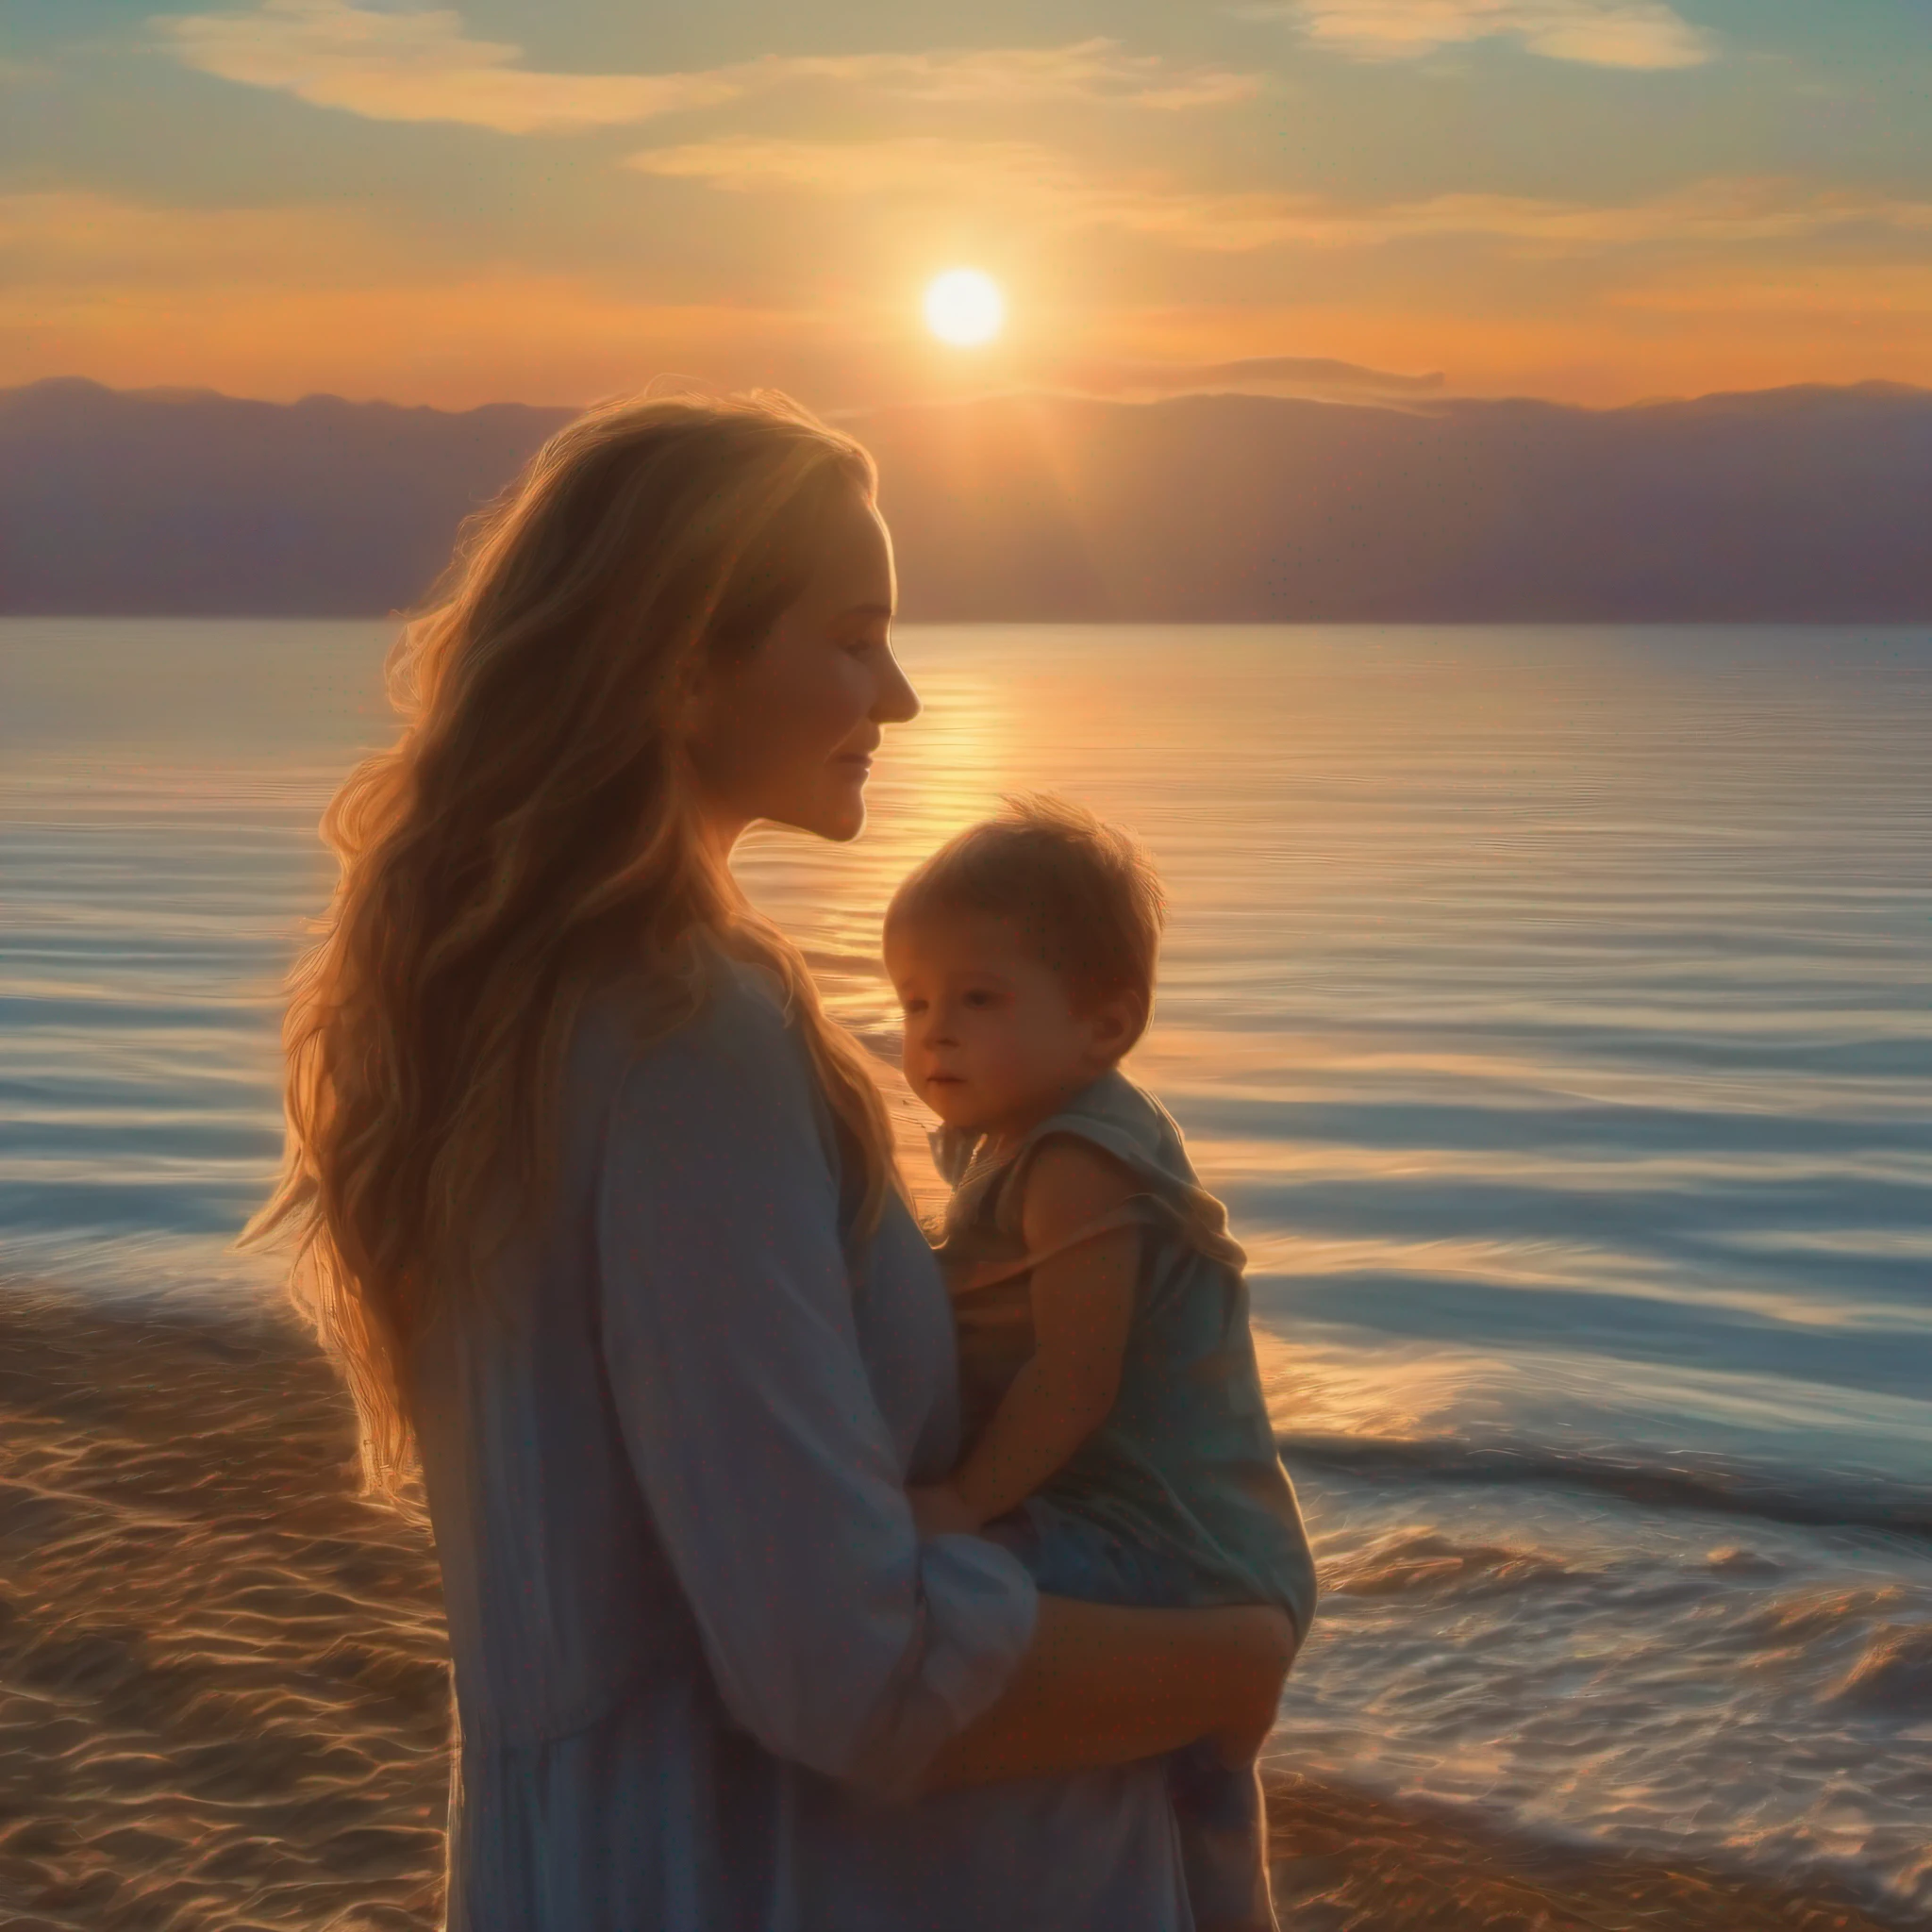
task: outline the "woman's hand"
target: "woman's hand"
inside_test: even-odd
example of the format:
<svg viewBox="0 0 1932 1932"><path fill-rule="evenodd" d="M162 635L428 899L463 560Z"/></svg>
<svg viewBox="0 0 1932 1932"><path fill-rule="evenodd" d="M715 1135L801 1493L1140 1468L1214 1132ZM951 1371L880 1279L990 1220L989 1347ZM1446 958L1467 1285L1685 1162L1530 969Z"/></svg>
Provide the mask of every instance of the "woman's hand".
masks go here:
<svg viewBox="0 0 1932 1932"><path fill-rule="evenodd" d="M1058 1774L1150 1758L1208 1737L1230 1762L1248 1762L1269 1732L1297 1641L1291 1619L1265 1606L1164 1611L1096 1605L1042 1595L1034 1640L1006 1690L993 1706L937 1753L921 1783L929 1791L1029 1775Z"/></svg>
<svg viewBox="0 0 1932 1932"><path fill-rule="evenodd" d="M1278 1679L1273 1697L1267 1700L1265 1711L1257 1721L1252 1719L1221 1728L1212 1734L1211 1740L1217 1756L1224 1766L1233 1771L1244 1771L1257 1759L1271 1734L1278 1712L1280 1683Z"/></svg>
<svg viewBox="0 0 1932 1932"><path fill-rule="evenodd" d="M1257 1606L1248 1614L1266 1620L1239 1634L1250 1677L1233 1692L1236 1703L1243 1707L1240 1714L1209 1734L1219 1757L1231 1769L1242 1769L1257 1759L1278 1718L1281 1691L1299 1644L1294 1624L1282 1610Z"/></svg>
<svg viewBox="0 0 1932 1932"><path fill-rule="evenodd" d="M908 1496L912 1507L915 1525L922 1539L950 1534L977 1534L982 1525L980 1517L948 1482L935 1485L908 1488Z"/></svg>

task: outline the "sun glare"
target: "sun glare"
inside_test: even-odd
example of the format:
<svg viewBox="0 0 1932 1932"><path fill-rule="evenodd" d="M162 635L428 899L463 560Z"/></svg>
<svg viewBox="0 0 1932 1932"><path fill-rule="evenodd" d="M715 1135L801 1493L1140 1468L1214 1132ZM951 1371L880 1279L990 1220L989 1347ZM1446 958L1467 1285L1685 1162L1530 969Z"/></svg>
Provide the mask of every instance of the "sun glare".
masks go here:
<svg viewBox="0 0 1932 1932"><path fill-rule="evenodd" d="M976 269L958 268L938 275L926 289L923 303L926 324L939 339L956 346L968 347L983 344L998 333L1005 320L1005 304L1000 290L991 277Z"/></svg>

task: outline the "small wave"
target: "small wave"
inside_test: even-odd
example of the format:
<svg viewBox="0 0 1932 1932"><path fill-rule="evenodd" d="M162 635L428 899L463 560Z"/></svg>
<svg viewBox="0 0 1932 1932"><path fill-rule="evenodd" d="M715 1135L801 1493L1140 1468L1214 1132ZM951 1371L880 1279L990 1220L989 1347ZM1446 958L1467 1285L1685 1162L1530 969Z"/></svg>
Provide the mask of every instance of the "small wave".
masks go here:
<svg viewBox="0 0 1932 1932"><path fill-rule="evenodd" d="M1278 1435L1277 1448L1289 1467L1424 1481L1544 1486L1590 1490L1650 1507L1739 1516L1794 1525L1880 1530L1932 1541L1932 1492L1868 1477L1837 1475L1809 1484L1780 1481L1765 1473L1711 1459L1672 1464L1607 1452L1564 1452L1538 1444L1474 1443L1445 1437L1395 1438L1306 1432Z"/></svg>
<svg viewBox="0 0 1932 1932"><path fill-rule="evenodd" d="M1323 1577L1324 1594L1377 1597L1450 1591L1498 1593L1528 1585L1558 1581L1576 1574L1559 1559L1537 1551L1498 1545L1464 1543L1428 1531L1402 1534L1381 1542L1344 1566L1337 1566Z"/></svg>
<svg viewBox="0 0 1932 1932"><path fill-rule="evenodd" d="M1932 1714L1932 1624L1893 1624L1874 1635L1855 1667L1829 1691L1828 1703L1866 1715L1914 1719Z"/></svg>
<svg viewBox="0 0 1932 1932"><path fill-rule="evenodd" d="M1769 1576L1777 1574L1781 1567L1776 1561L1757 1551L1741 1546L1727 1545L1710 1550L1707 1557L1707 1565L1715 1573L1745 1576Z"/></svg>
<svg viewBox="0 0 1932 1932"><path fill-rule="evenodd" d="M1758 1649L1789 1649L1834 1638L1862 1623L1868 1623L1903 1605L1907 1593L1898 1586L1812 1591L1770 1601L1745 1618L1735 1631L1736 1641Z"/></svg>

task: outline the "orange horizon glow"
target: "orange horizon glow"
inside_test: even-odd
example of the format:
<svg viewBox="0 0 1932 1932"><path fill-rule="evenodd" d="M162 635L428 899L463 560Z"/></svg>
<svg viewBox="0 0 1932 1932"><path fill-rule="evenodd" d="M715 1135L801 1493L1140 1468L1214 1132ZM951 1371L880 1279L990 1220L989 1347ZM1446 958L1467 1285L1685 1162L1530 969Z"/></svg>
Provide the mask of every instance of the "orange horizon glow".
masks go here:
<svg viewBox="0 0 1932 1932"><path fill-rule="evenodd" d="M1537 396L1596 407L1722 391L1881 380L1932 387L1932 164L1898 139L1932 74L1920 41L1840 46L1824 27L1713 25L1674 7L1571 6L1560 33L1542 15L1454 0L1234 9L1166 46L1142 20L1083 40L1042 15L1035 43L975 44L964 15L931 47L867 45L864 26L824 16L822 46L770 52L756 22L695 34L708 51L654 68L608 0L562 0L543 31L570 51L501 42L461 8L380 8L365 0L230 0L114 42L124 73L51 18L25 58L0 60L0 111L25 90L90 119L85 170L55 142L0 185L0 386L77 375L123 388L190 386L279 401L319 391L407 404L583 403L675 371L730 387L774 383L828 410L958 393L962 383L1146 398L1208 386L1305 393L1307 363L1338 363L1347 395L1401 397L1439 372L1443 394ZM933 338L909 294L946 264L974 264L1023 298L1024 320L965 353Z"/></svg>
<svg viewBox="0 0 1932 1932"><path fill-rule="evenodd" d="M941 367L924 331L873 313L852 319L726 303L661 307L632 301L575 277L505 275L450 281L322 288L207 285L196 289L0 292L0 388L76 375L120 389L191 387L278 402L318 392L458 410L502 401L570 406L641 386L667 370L736 386L773 383L832 409L942 396L964 375L985 380L988 365ZM1155 393L1191 390L1194 368L1291 353L1408 375L1442 370L1445 394L1529 395L1604 408L1667 396L1878 380L1932 388L1932 269L1864 281L1763 282L1719 291L1696 280L1630 291L1598 312L1541 317L1418 317L1400 308L1330 306L1243 315L1155 308L1100 316L1078 334L1083 353L1056 356L1042 343L996 371L1003 386L1120 394L1120 383L1093 379L1116 364L1132 366ZM1213 384L1270 393L1265 380Z"/></svg>

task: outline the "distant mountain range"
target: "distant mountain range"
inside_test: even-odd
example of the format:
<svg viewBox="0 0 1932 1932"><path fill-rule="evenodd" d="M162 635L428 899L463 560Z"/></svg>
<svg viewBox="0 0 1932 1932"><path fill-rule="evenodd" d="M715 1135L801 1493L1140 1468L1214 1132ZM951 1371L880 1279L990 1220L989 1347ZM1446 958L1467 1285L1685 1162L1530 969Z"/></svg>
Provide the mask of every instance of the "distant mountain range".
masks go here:
<svg viewBox="0 0 1932 1932"><path fill-rule="evenodd" d="M1531 401L1421 400L1397 407L1223 394L1131 403L1037 394L885 408L843 420L880 458L883 505L897 537L906 615L924 619L1932 621L1932 391L1883 385L1722 395L1597 411ZM0 612L105 614L378 614L414 602L436 577L461 517L491 495L570 411L503 404L458 413L318 396L284 406L182 391L118 391L66 378L0 392Z"/></svg>

